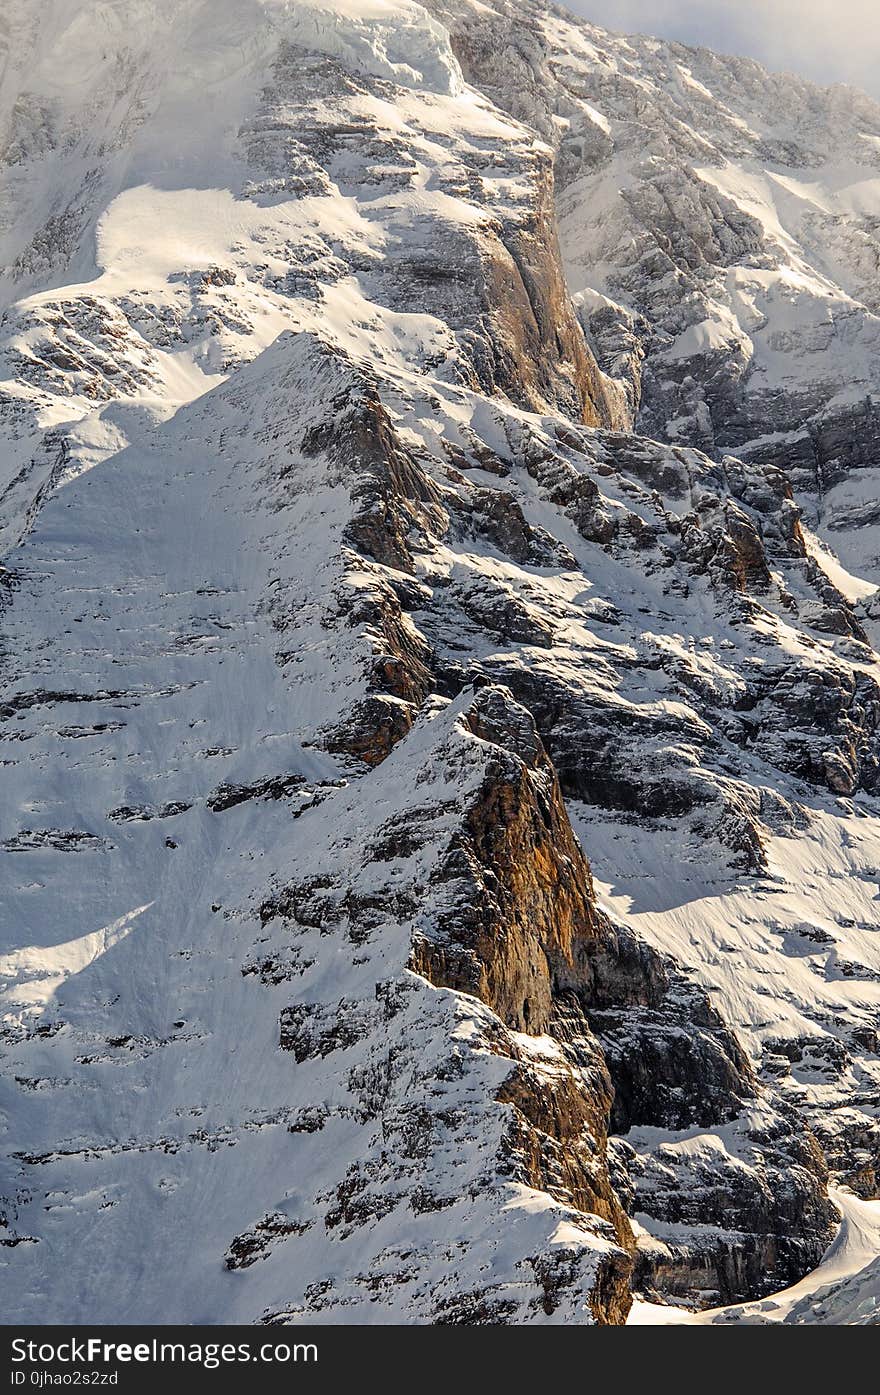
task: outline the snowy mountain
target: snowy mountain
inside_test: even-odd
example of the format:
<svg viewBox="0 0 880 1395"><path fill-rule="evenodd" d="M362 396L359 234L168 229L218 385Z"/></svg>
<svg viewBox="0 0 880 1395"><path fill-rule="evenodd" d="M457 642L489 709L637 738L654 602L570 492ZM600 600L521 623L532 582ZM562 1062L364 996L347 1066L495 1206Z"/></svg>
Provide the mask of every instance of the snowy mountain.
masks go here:
<svg viewBox="0 0 880 1395"><path fill-rule="evenodd" d="M8 0L0 21L0 427L2 827L0 1285L7 1322L621 1323L654 1321L876 1324L880 1310L880 713L878 491L880 109L861 94L767 74L752 62L604 32L530 0L50 0Z"/></svg>

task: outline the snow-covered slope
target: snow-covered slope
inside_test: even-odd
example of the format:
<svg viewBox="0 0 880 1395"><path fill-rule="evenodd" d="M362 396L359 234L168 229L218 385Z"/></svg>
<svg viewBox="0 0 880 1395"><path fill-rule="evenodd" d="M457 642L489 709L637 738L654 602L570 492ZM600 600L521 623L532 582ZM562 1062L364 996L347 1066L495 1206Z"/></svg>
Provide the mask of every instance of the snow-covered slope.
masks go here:
<svg viewBox="0 0 880 1395"><path fill-rule="evenodd" d="M874 584L856 519L841 557L811 484L765 447L770 396L798 439L843 402L837 367L783 332L785 286L797 286L796 325L820 309L870 391L876 318L851 264L855 242L871 236L870 192L834 191L835 230L800 216L772 235L745 206L782 156L765 118L769 79L753 66L605 35L552 12L386 0L55 0L43 16L13 0L0 28L0 264L0 523L3 539L2 1110L0 1286L9 1321L622 1322L633 1287L710 1310L788 1288L821 1261L838 1224L828 1176L867 1198L877 1193L880 971L880 664L866 628ZM824 167L874 117L866 98L802 88ZM708 201L745 238L673 272L656 247ZM863 1286L790 1321L862 1320ZM740 435L713 385L741 355ZM765 328L740 318L746 281L763 276ZM685 138L669 94L704 84ZM661 163L673 185L666 232L653 202ZM685 422L684 389L705 402L712 431ZM647 122L660 146L645 153L633 133Z"/></svg>

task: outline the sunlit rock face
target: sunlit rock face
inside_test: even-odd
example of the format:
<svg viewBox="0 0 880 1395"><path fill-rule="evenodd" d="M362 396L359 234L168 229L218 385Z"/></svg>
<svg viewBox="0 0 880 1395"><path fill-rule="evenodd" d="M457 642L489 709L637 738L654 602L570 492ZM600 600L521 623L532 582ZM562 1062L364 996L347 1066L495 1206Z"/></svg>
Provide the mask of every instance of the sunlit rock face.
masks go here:
<svg viewBox="0 0 880 1395"><path fill-rule="evenodd" d="M769 78L754 64L606 33L542 7L370 0L53 3L40 20L15 0L0 23L0 533L2 817L0 1284L7 1321L620 1324L634 1292L699 1310L766 1297L814 1269L834 1234L845 1184L849 1264L834 1302L792 1298L791 1321L861 1320L872 1297L869 1209L877 1193L880 975L880 667L873 645L878 110L859 94Z"/></svg>

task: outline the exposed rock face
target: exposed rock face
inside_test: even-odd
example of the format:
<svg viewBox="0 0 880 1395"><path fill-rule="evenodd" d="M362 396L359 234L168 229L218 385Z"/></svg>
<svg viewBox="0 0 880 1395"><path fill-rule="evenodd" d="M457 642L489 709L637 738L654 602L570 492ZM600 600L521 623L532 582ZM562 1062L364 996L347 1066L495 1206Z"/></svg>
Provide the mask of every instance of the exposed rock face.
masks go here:
<svg viewBox="0 0 880 1395"><path fill-rule="evenodd" d="M542 748L530 715L499 688L482 689L466 719L475 735L502 747L509 754L497 758L474 807L467 812L460 842L454 845L440 875L451 883L452 906L420 960L417 946L416 961L431 965L431 979L474 994L490 1004L511 1027L538 1035L547 1034L553 1009L551 963L572 964L583 943L597 940L597 920L588 869L569 825L555 773Z"/></svg>
<svg viewBox="0 0 880 1395"><path fill-rule="evenodd" d="M876 229L860 217L799 224L801 267L724 175L792 180L877 123L869 103L794 85L804 135L786 140L763 120L770 80L753 65L610 36L534 4L400 3L393 19L344 7L213 6L209 46L197 0L104 6L55 7L44 33L14 0L0 179L18 213L0 232L6 311L0 331L3 755L8 790L0 848L10 930L2 949L3 1112L11 1123L0 1175L0 1231L10 1320L621 1324L635 1287L698 1307L764 1296L815 1266L835 1228L829 1178L874 1197L878 1173L880 662L872 645L876 600L816 536L846 536L849 562L871 550L876 321L865 264ZM854 396L813 371L849 342ZM841 285L817 293L818 246L835 249ZM810 310L804 335L784 331L789 305Z"/></svg>
<svg viewBox="0 0 880 1395"><path fill-rule="evenodd" d="M690 1151L685 1143L669 1142L644 1155L639 1148L639 1133L634 1133L635 1155L624 1155L633 1212L649 1218L651 1236L640 1238L635 1282L649 1292L682 1296L699 1293L704 1304L737 1302L745 1294L760 1296L788 1286L818 1264L835 1230L837 1215L825 1194L827 1167L815 1138L787 1111L770 1115L759 1107L721 1131L722 1136L700 1140ZM708 1221L708 1216L723 1217L723 1235Z"/></svg>

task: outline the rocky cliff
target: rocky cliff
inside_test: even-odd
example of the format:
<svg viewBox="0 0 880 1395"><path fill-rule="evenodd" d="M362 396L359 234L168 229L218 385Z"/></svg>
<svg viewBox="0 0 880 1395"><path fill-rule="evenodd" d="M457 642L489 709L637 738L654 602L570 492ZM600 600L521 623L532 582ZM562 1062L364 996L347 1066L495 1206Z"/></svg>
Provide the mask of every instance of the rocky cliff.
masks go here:
<svg viewBox="0 0 880 1395"><path fill-rule="evenodd" d="M797 85L767 118L772 80L753 65L602 32L540 6L304 1L57 3L39 28L13 3L0 94L2 495L4 871L1 1280L10 1321L622 1323L636 1291L698 1309L759 1298L798 1280L819 1263L839 1220L828 1182L875 1197L878 1153L880 664L872 640L871 517L829 509L828 473L802 467L802 443L825 441L842 491L871 480L874 315L863 265L877 230L847 184L828 215L775 226L755 190L786 188L785 215L844 146L871 167L880 124L867 98ZM847 401L831 342L867 375Z"/></svg>

